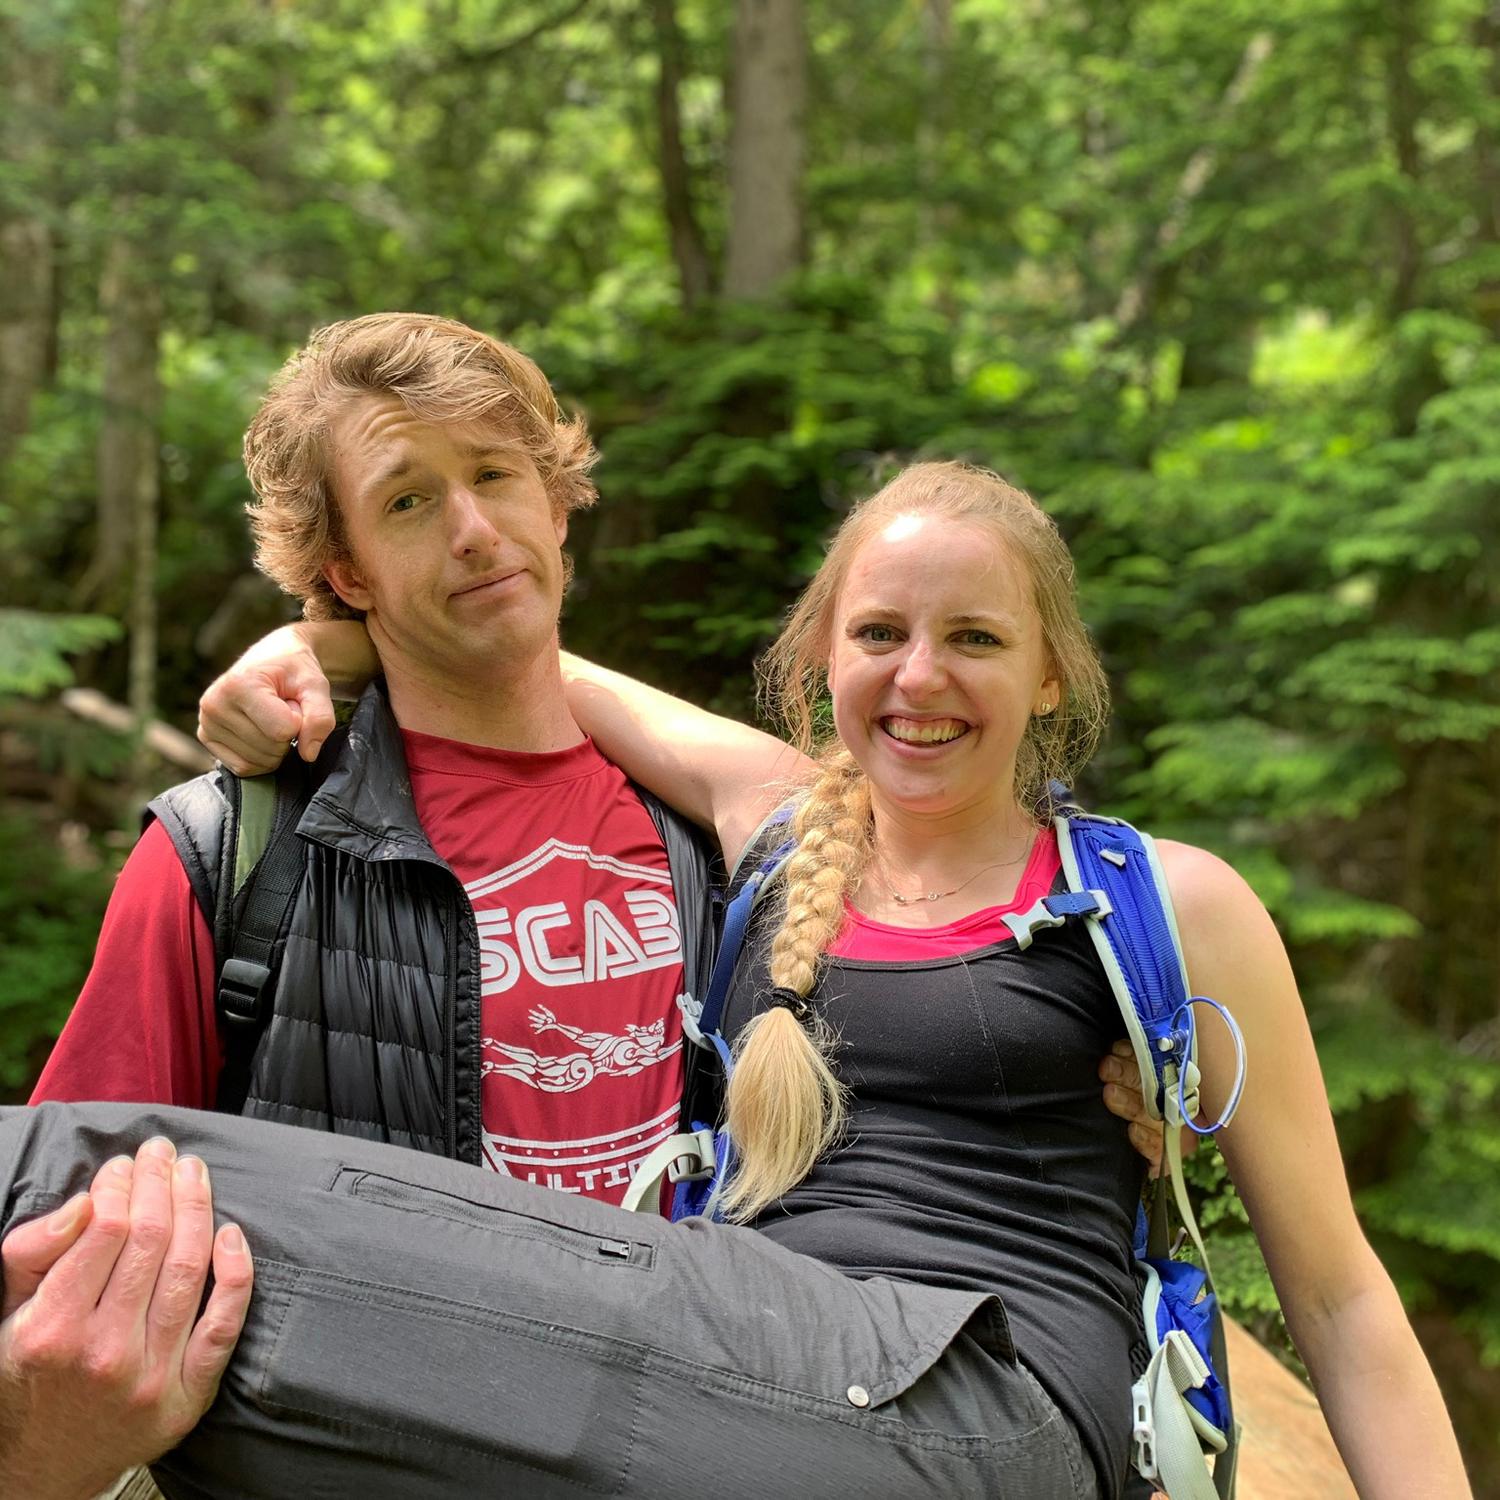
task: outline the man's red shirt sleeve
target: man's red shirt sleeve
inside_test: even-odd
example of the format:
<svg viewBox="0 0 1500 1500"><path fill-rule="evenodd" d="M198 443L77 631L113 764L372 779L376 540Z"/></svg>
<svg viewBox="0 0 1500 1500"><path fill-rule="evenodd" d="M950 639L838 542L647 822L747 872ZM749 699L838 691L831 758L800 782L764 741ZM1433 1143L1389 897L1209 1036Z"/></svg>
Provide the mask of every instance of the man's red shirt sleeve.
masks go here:
<svg viewBox="0 0 1500 1500"><path fill-rule="evenodd" d="M90 974L36 1086L31 1102L104 1100L210 1108L215 1100L221 1059L215 1015L215 958L212 934L167 832L153 821L124 865L107 909Z"/></svg>

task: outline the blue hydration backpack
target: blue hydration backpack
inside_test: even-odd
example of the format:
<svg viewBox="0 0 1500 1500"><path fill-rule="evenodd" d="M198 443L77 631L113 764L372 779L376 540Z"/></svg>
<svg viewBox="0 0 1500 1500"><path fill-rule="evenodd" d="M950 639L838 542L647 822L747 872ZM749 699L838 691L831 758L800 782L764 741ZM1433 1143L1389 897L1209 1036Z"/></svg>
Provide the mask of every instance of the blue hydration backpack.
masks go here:
<svg viewBox="0 0 1500 1500"><path fill-rule="evenodd" d="M1239 1434L1230 1405L1222 1320L1200 1233L1182 1180L1181 1129L1207 1135L1231 1120L1244 1087L1245 1053L1238 1027L1221 1004L1190 992L1166 882L1152 840L1121 820L1085 813L1067 804L1054 820L1067 890L1041 898L1031 909L1001 918L1024 951L1040 930L1085 920L1132 1041L1152 1117L1165 1123L1164 1169L1139 1217L1136 1248L1148 1361L1132 1389L1134 1467L1172 1500L1232 1500ZM684 1006L684 1033L706 1054L715 1054L726 1079L733 1060L720 1028L730 983L753 911L771 887L796 842L787 835L794 806L779 808L752 840L726 891L720 945L703 1004ZM716 1216L717 1195L732 1162L728 1133L694 1121L693 1129L664 1141L640 1166L625 1201L627 1208L656 1211L663 1177L675 1184L671 1217ZM1238 1050L1236 1082L1221 1119L1206 1127L1195 1122L1199 1107L1195 1007L1208 1004L1223 1017ZM1169 1216L1173 1207L1197 1254L1197 1263L1174 1258ZM1211 1477L1203 1458L1215 1454Z"/></svg>

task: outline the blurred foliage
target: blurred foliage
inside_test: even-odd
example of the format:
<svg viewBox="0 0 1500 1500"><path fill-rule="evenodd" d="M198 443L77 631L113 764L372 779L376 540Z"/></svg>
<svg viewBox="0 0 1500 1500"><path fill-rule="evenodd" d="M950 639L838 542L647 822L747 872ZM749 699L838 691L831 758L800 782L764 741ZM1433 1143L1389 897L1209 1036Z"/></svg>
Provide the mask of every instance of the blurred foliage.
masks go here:
<svg viewBox="0 0 1500 1500"><path fill-rule="evenodd" d="M0 1098L23 1098L45 1053L44 1042L60 1029L87 973L110 885L95 866L71 868L34 820L17 814L0 817L0 863L12 876L0 882L0 973Z"/></svg>
<svg viewBox="0 0 1500 1500"><path fill-rule="evenodd" d="M111 882L85 839L70 861L59 844L54 820L23 804L11 810L0 807L0 1059L0 1100L25 1096L50 1039L58 1032L87 974ZM120 638L119 622L99 616L46 615L22 609L0 608L0 705L11 696L36 697L72 684L75 674L66 657ZM44 719L40 743L33 739L30 746L43 768L108 775L119 771L133 748L122 737L64 724L49 728ZM69 749L91 743L104 750L83 766L64 762ZM83 827L74 823L75 845Z"/></svg>
<svg viewBox="0 0 1500 1500"><path fill-rule="evenodd" d="M162 713L187 725L200 683L281 607L247 585L237 438L269 373L315 322L394 306L444 312L503 333L534 354L600 437L602 505L573 522L569 644L726 710L752 705L750 663L815 565L821 540L853 499L911 456L958 456L991 466L1042 496L1069 539L1118 702L1113 732L1082 790L1087 800L1234 862L1271 909L1294 951L1360 1213L1409 1302L1458 1324L1478 1357L1500 1363L1500 926L1494 915L1500 848L1500 27L1487 0L1293 0L1272 9L1243 0L822 0L806 7L811 63L804 274L765 305L681 308L658 171L652 6L509 0L144 1L137 130L121 138L118 9L100 0L36 7L0 0L0 14L56 72L56 111L40 155L0 159L0 219L42 222L57 253L49 371L0 477L0 568L8 607L72 615L94 525L93 451L104 406L97 289L107 250L123 236L152 256L164 299L160 660ZM91 942L92 911L36 837L8 824L27 859L0 858L0 1069L21 1067L77 982L62 956ZM680 0L682 146L704 241L717 261L726 245L728 7ZM1275 1297L1214 1152L1193 1165L1230 1305L1264 1332ZM1 620L9 693L56 682L61 652L88 648L84 680L123 697L124 649L86 626L49 624L33 646ZM1493 1433L1467 1432L1468 1451L1500 1469ZM48 765L77 780L59 733Z"/></svg>
<svg viewBox="0 0 1500 1500"><path fill-rule="evenodd" d="M15 694L35 697L70 684L74 678L66 656L120 638L120 623L107 617L45 615L26 610L0 608L0 695Z"/></svg>

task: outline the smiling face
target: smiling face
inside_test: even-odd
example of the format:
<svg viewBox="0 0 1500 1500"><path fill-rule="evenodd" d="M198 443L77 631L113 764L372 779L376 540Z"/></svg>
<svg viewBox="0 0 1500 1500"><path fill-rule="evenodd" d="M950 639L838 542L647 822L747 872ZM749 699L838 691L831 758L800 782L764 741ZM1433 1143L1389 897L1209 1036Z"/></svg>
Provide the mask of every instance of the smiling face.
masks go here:
<svg viewBox="0 0 1500 1500"><path fill-rule="evenodd" d="M349 557L324 567L330 584L347 603L362 612L388 675L413 671L430 683L493 675L498 666L531 661L554 640L565 576L561 549L567 526L531 460L493 419L438 424L417 419L397 397L371 395L350 401L330 426L331 481Z"/></svg>
<svg viewBox="0 0 1500 1500"><path fill-rule="evenodd" d="M989 525L930 514L903 514L863 543L854 555L836 603L828 674L838 734L868 776L876 804L918 815L1007 815L1014 808L1016 755L1032 715L1061 697L1026 574Z"/></svg>

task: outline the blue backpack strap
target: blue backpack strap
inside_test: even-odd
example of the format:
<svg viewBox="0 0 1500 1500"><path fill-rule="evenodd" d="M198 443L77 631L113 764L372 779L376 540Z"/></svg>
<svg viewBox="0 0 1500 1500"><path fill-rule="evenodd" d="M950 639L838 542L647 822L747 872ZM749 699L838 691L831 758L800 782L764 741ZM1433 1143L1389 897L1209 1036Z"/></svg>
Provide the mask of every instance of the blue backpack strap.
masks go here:
<svg viewBox="0 0 1500 1500"><path fill-rule="evenodd" d="M1243 1046L1237 1027L1219 1002L1191 994L1168 888L1153 841L1125 822L1090 814L1076 814L1055 819L1062 864L1070 893L1084 893L1108 906L1087 924L1124 1018L1143 1078L1156 1081L1146 1100L1152 1116L1208 1135L1230 1122L1244 1087ZM1236 1044L1240 1064L1231 1097L1220 1119L1207 1127L1196 1124L1199 1079L1193 1006L1207 1003L1223 1017Z"/></svg>
<svg viewBox="0 0 1500 1500"><path fill-rule="evenodd" d="M727 1075L732 1063L720 1031L724 1006L752 913L796 845L789 826L797 805L790 801L772 812L751 838L731 874L726 896L718 949L703 1003L696 1016L684 1017L684 1030L698 1046L711 1046L718 1053Z"/></svg>
<svg viewBox="0 0 1500 1500"><path fill-rule="evenodd" d="M1150 1114L1164 1121L1164 1181L1156 1187L1149 1230L1139 1250L1145 1289L1143 1313L1150 1361L1133 1389L1136 1467L1175 1500L1227 1500L1233 1493L1238 1436L1230 1405L1222 1323L1205 1249L1184 1185L1181 1152L1182 1126L1207 1134L1230 1121L1243 1090L1245 1054L1239 1030L1222 1005L1191 993L1167 884L1152 839L1120 820L1072 812L1054 819L1069 897L1085 920L1134 1048ZM1209 1127L1198 1126L1199 1086L1194 1005L1209 1004L1223 1016L1237 1047L1237 1077L1221 1119ZM1168 1192L1200 1258L1197 1266L1171 1258L1166 1210ZM1030 926L1049 925L1052 908L1024 915ZM1203 1448L1218 1454L1211 1479L1201 1457Z"/></svg>
<svg viewBox="0 0 1500 1500"><path fill-rule="evenodd" d="M721 1032L723 1010L753 911L796 845L788 828L797 804L788 802L774 811L753 835L731 874L715 960L702 1004L683 1009L683 1030L690 1043L714 1053L726 1083L733 1066L731 1051ZM670 1216L674 1220L690 1216L716 1217L717 1199L733 1156L728 1134L694 1120L691 1129L668 1137L639 1165L622 1205L631 1211L658 1212L663 1178L676 1186Z"/></svg>

